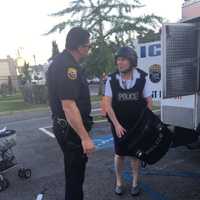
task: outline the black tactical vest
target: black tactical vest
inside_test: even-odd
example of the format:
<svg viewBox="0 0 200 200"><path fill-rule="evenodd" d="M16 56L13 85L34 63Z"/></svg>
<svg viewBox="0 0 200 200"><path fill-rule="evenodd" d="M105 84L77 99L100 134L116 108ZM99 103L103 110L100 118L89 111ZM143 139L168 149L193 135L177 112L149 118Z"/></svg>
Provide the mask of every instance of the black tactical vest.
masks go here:
<svg viewBox="0 0 200 200"><path fill-rule="evenodd" d="M123 89L120 85L119 80L115 77L118 73L118 71L109 76L111 77L110 83L112 92L112 107L118 120L122 126L126 129L132 128L139 117L142 111L146 106L147 105L146 101L143 96L143 90L146 82L145 78L147 74L138 68L137 70L140 74L140 78L136 79L136 83L135 84L132 88L128 89Z"/></svg>

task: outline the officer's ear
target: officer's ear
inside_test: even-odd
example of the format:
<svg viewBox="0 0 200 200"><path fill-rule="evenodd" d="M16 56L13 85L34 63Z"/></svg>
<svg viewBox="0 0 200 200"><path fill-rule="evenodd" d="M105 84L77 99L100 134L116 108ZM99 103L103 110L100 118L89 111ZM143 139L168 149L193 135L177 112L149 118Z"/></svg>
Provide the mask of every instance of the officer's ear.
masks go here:
<svg viewBox="0 0 200 200"><path fill-rule="evenodd" d="M82 55L82 47L80 46L76 48L76 52L81 55Z"/></svg>

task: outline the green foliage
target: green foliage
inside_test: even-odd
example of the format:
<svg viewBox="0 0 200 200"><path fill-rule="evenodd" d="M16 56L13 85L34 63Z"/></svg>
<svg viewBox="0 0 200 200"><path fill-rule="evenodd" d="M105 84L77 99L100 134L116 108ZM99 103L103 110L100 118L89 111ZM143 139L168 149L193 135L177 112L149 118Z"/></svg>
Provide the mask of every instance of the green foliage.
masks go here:
<svg viewBox="0 0 200 200"><path fill-rule="evenodd" d="M9 93L9 89L8 84L4 83L2 83L0 87L0 95L2 95L4 97L8 95Z"/></svg>
<svg viewBox="0 0 200 200"><path fill-rule="evenodd" d="M51 60L55 57L55 56L59 54L59 49L57 44L56 41L52 41L52 54L50 58L48 59Z"/></svg>
<svg viewBox="0 0 200 200"><path fill-rule="evenodd" d="M1 101L0 106L0 116L3 115L13 114L14 112L18 111L22 112L23 111L30 110L32 111L45 110L43 109L47 110L47 105L45 104L34 105L32 104L26 103L21 99L19 100L14 100L8 101L10 100L5 101Z"/></svg>
<svg viewBox="0 0 200 200"><path fill-rule="evenodd" d="M92 48L92 52L88 57L83 64L84 67L87 74L91 77L96 76L100 77L104 72L107 73L113 70L114 63L113 60L113 53L111 48L108 47L110 46L105 45L101 47L101 48L97 46Z"/></svg>
<svg viewBox="0 0 200 200"><path fill-rule="evenodd" d="M48 96L47 87L44 85L25 85L20 88L21 90L24 101L24 102L32 104L43 104L47 103Z"/></svg>
<svg viewBox="0 0 200 200"><path fill-rule="evenodd" d="M8 76L8 82L6 83L2 83L0 86L0 95L4 97L8 95L10 95L14 93L15 92L16 92L14 88L13 87L12 80L10 76Z"/></svg>
<svg viewBox="0 0 200 200"><path fill-rule="evenodd" d="M22 72L18 77L18 78L20 85L24 85L30 83L31 83L31 77L29 69L30 68L29 63L26 63L25 61L23 68L22 67Z"/></svg>
<svg viewBox="0 0 200 200"><path fill-rule="evenodd" d="M141 0L134 0L130 1L126 0L71 0L69 6L58 12L51 14L50 16L58 17L65 16L68 20L61 22L52 28L47 34L57 31L61 32L66 28L77 26L85 28L91 32L91 38L93 46L90 57L84 63L87 73L91 76L97 76L101 78L103 72L108 73L114 69L113 60L113 54L116 49L112 47L118 47L122 46L127 45L134 47L134 43L138 35L142 36L150 31L148 30L153 30L160 26L163 19L160 17L153 14L149 15L137 16L133 15L135 10L144 7L140 1Z"/></svg>
<svg viewBox="0 0 200 200"><path fill-rule="evenodd" d="M15 94L3 97L0 97L0 102L1 104L2 102L1 101L15 101L22 100L22 96L20 92L19 92L15 93Z"/></svg>
<svg viewBox="0 0 200 200"><path fill-rule="evenodd" d="M140 16L138 17L134 16L134 10L144 7L139 0L125 1L127 0L80 0L73 0L68 7L58 12L51 14L51 16L57 16L55 17L64 16L69 16L68 20L60 23L53 27L47 34L57 31L61 31L70 26L81 26L91 31L95 41L99 39L104 41L112 36L117 37L118 40L122 40L123 43L125 39L124 36L130 37L135 39L134 36L136 33L140 33L146 31L150 29L154 29L162 22L162 18L154 15L155 14L149 15Z"/></svg>
<svg viewBox="0 0 200 200"><path fill-rule="evenodd" d="M31 78L29 70L30 67L28 62L27 64L26 61L23 68L23 73L25 81L27 82L31 82Z"/></svg>
<svg viewBox="0 0 200 200"><path fill-rule="evenodd" d="M150 30L146 33L143 33L138 36L138 42L141 43L151 42L155 41L159 41L160 39L160 32L156 32L158 33L154 32L156 31Z"/></svg>

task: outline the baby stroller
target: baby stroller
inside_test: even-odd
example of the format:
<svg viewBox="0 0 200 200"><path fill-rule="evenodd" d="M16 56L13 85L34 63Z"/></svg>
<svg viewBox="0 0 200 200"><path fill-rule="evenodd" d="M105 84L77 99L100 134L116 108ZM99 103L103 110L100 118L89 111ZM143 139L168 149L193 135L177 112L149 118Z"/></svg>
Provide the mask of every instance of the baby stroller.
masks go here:
<svg viewBox="0 0 200 200"><path fill-rule="evenodd" d="M16 166L17 163L12 149L16 144L16 131L14 130L9 130L5 128L4 127L1 131L0 129L0 192L4 191L5 190L9 187L9 182L2 174L8 170ZM20 178L24 178L27 179L31 177L31 170L29 169L22 168L18 170L18 175Z"/></svg>

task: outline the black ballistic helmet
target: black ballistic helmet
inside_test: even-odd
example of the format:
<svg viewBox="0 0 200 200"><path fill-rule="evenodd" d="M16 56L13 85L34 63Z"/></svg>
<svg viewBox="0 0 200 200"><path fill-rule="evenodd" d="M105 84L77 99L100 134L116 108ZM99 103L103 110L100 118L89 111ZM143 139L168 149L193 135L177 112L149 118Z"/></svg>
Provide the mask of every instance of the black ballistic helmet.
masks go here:
<svg viewBox="0 0 200 200"><path fill-rule="evenodd" d="M137 65L137 57L138 59L136 51L130 47L121 47L117 52L115 56L115 65L118 57L123 57L129 59L131 64L131 67L136 67Z"/></svg>
<svg viewBox="0 0 200 200"><path fill-rule="evenodd" d="M80 46L85 44L89 42L89 39L90 35L88 31L80 27L75 27L73 28L69 31L67 35L66 40L65 48L72 50L74 50L80 47Z"/></svg>

